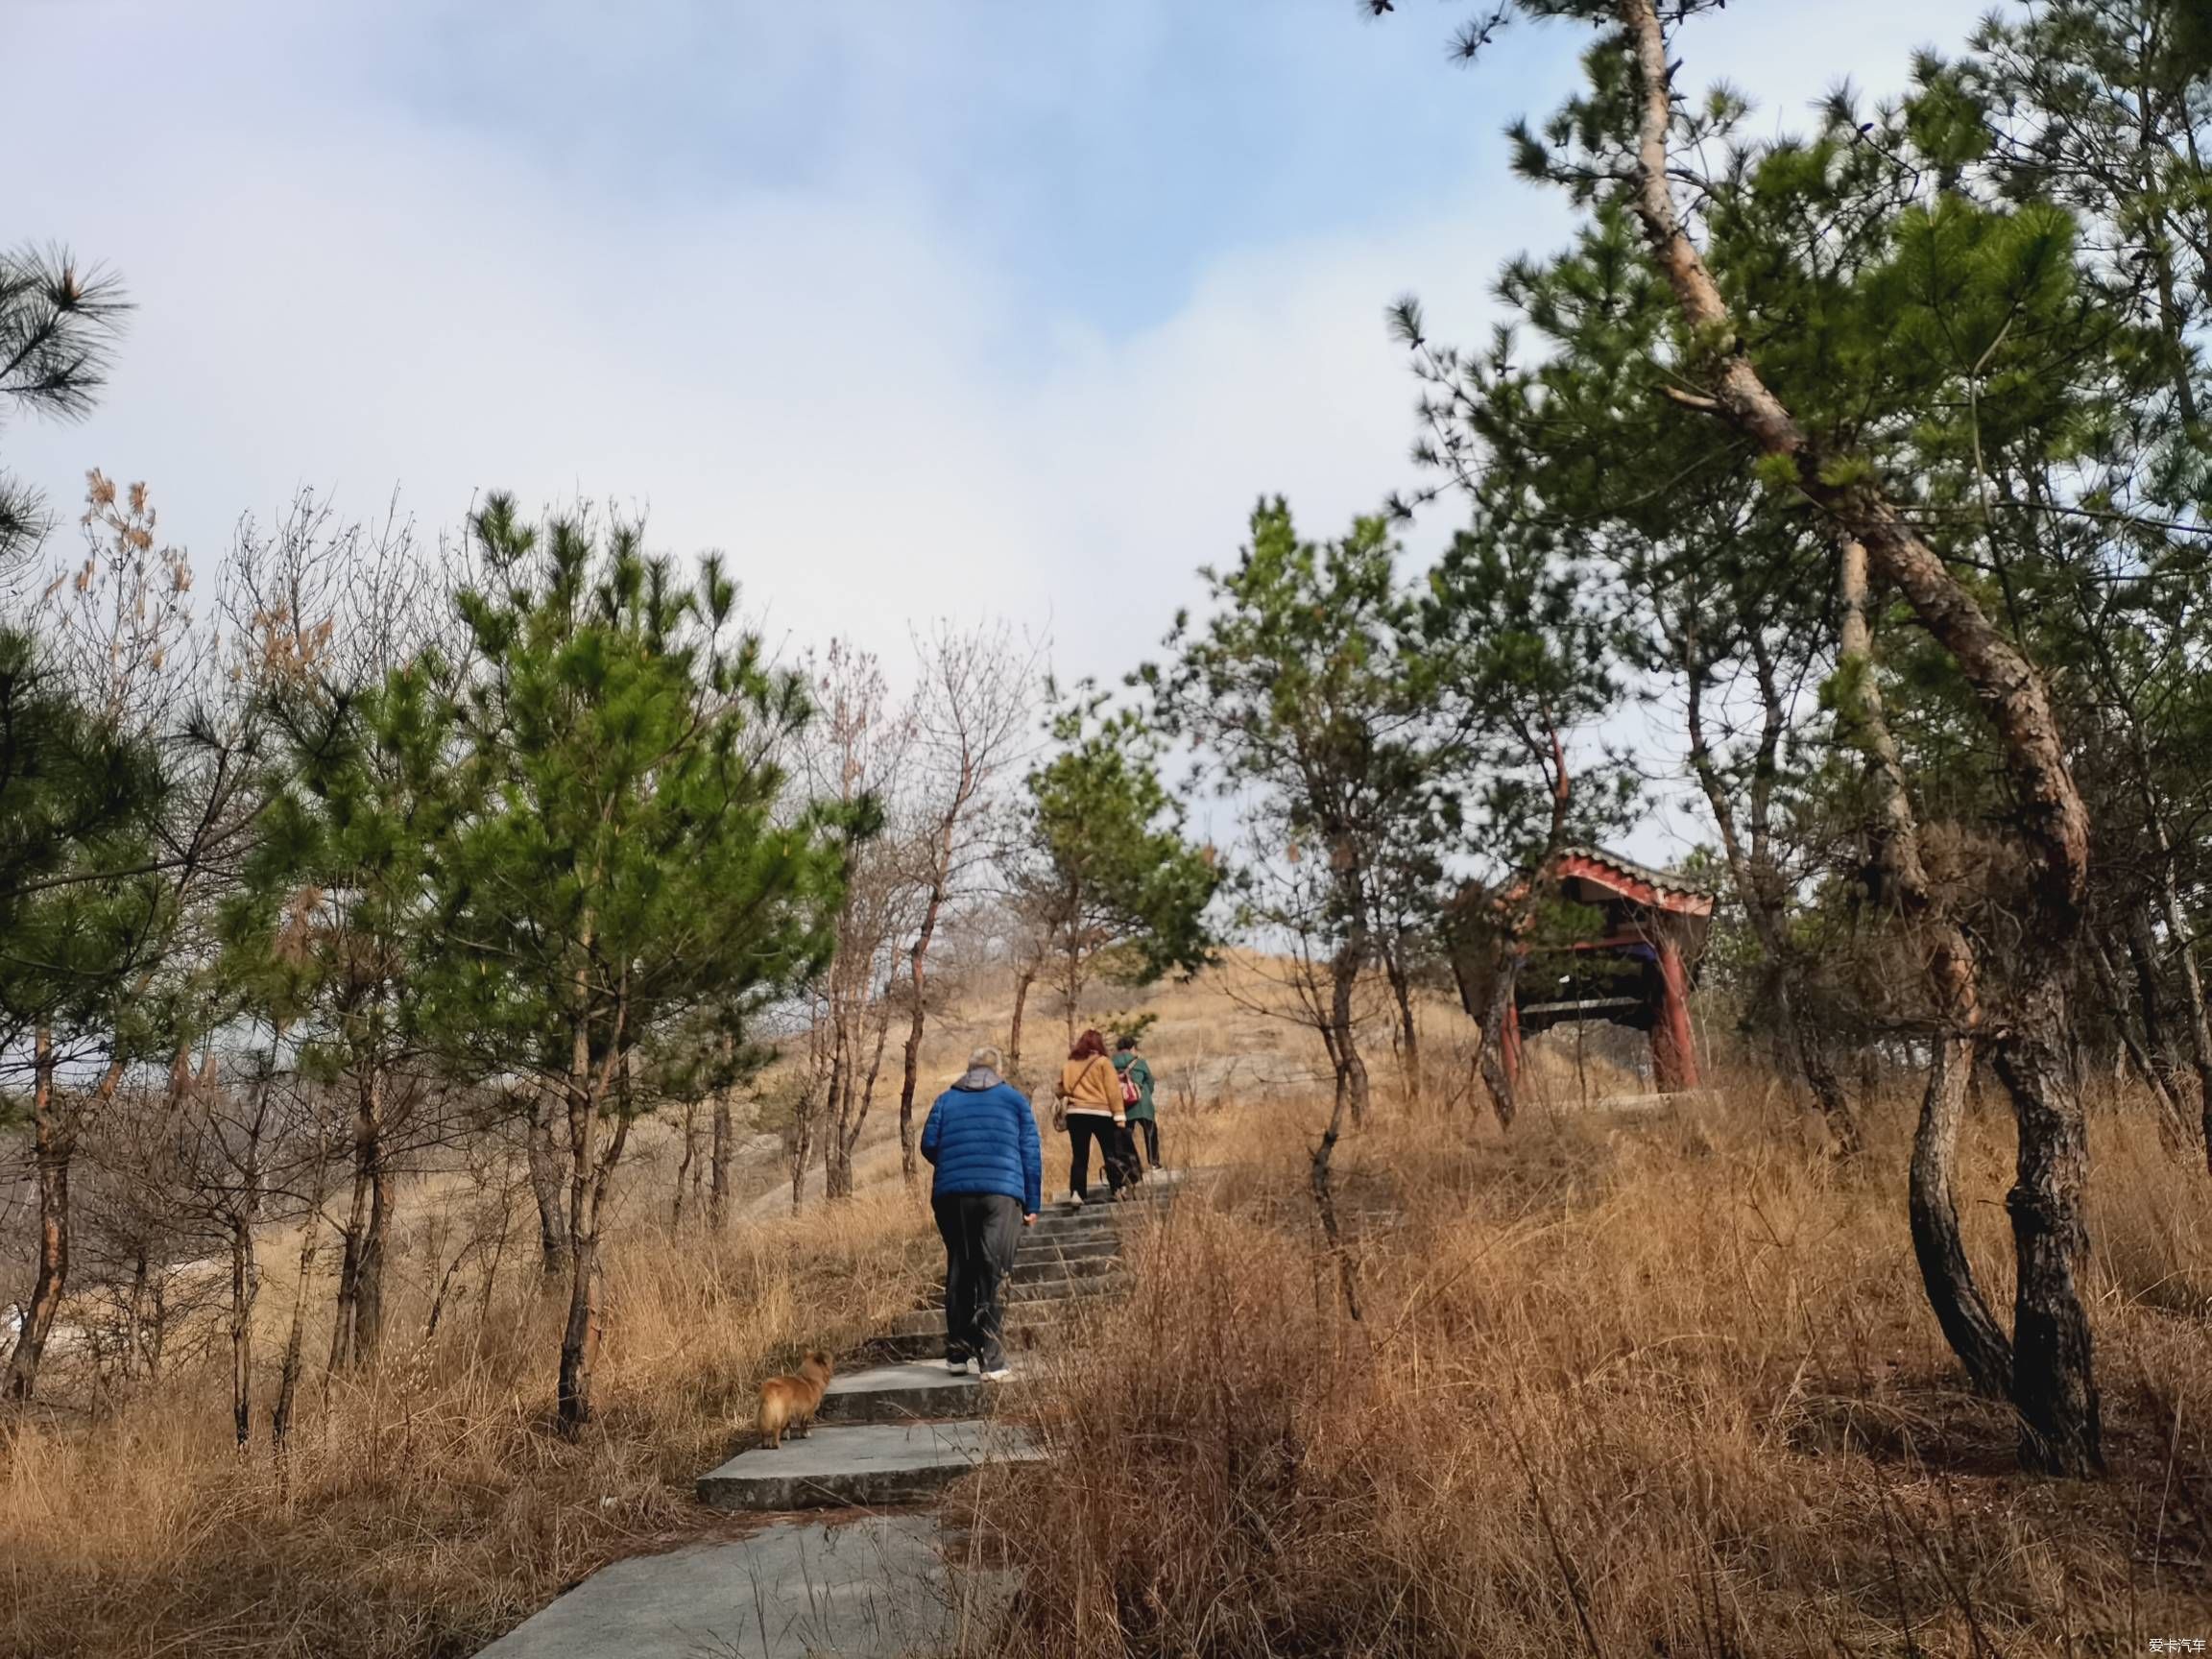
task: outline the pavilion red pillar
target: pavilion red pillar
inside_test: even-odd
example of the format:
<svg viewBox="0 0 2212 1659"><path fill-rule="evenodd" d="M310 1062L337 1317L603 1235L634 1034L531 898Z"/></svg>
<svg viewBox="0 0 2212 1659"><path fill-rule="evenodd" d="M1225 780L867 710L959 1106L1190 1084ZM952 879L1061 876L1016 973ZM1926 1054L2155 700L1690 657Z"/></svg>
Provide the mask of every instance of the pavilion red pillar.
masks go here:
<svg viewBox="0 0 2212 1659"><path fill-rule="evenodd" d="M1699 1077L1688 999L1688 974L1677 941L1667 931L1654 940L1660 974L1660 1003L1650 1031L1655 1082L1662 1093L1673 1093L1698 1088Z"/></svg>
<svg viewBox="0 0 2212 1659"><path fill-rule="evenodd" d="M1522 1059L1522 1036L1516 1002L1509 998L1506 1003L1499 1042L1500 1061L1508 1088L1517 1091Z"/></svg>

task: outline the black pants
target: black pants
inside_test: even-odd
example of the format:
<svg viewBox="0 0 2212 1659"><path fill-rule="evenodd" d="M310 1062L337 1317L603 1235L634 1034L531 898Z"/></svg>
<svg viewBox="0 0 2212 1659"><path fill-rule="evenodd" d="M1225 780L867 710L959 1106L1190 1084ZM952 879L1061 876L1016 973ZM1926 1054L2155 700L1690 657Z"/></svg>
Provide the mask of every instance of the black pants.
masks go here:
<svg viewBox="0 0 2212 1659"><path fill-rule="evenodd" d="M974 1358L985 1372L1004 1365L1002 1343L1004 1285L1013 1268L1022 1228L1022 1211L1018 1198L995 1194L941 1194L932 1198L933 1213L947 1250L946 1310L948 1363Z"/></svg>
<svg viewBox="0 0 2212 1659"><path fill-rule="evenodd" d="M1070 1112L1066 1127L1071 1142L1070 1191L1087 1199L1091 1143L1096 1142L1100 1162L1111 1190L1118 1194L1128 1178L1125 1158L1126 1131L1116 1126L1110 1118L1099 1114Z"/></svg>
<svg viewBox="0 0 2212 1659"><path fill-rule="evenodd" d="M1129 1121L1129 1130L1132 1140L1131 1153L1134 1158L1136 1135L1141 1131L1144 1147L1143 1167L1156 1170L1160 1166L1159 1138L1156 1119L1132 1118Z"/></svg>

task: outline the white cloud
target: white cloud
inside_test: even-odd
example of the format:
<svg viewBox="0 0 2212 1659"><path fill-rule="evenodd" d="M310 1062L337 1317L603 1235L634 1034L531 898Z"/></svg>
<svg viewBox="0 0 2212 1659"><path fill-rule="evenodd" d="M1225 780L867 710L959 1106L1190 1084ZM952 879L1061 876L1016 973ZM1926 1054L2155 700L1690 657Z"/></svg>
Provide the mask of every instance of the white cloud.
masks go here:
<svg viewBox="0 0 2212 1659"><path fill-rule="evenodd" d="M152 482L170 533L210 557L241 510L272 511L301 483L366 516L397 487L426 526L452 525L477 492L510 487L531 504L588 494L650 504L656 541L673 549L727 548L755 606L802 642L842 634L897 658L909 623L937 613L998 613L1056 636L1062 669L1113 676L1142 657L1194 589L1193 566L1232 556L1254 496L1283 491L1320 535L1407 481L1413 387L1382 322L1388 300L1420 290L1447 338L1475 339L1500 258L1559 238L1559 205L1498 175L1471 180L1450 208L1358 236L1286 224L1279 238L1208 252L1185 302L1156 325L1111 335L1090 321L1081 297L1041 305L1015 269L931 206L948 182L841 172L805 192L679 189L502 144L496 124L458 125L367 98L334 44L369 38L369 13L326 34L240 12L207 36L156 11L49 6L21 20L43 86L11 123L53 151L12 180L8 233L65 238L122 268L140 305L107 403L85 427L10 429L7 459L63 497L85 466ZM1701 29L1691 69L1764 88L1767 107L1790 117L1838 74L1894 85L1911 43L1963 34L1972 7L1768 3ZM1487 134L1526 97L1541 114L1563 74L1564 36L1478 71L1407 83L1405 97L1457 101ZM898 120L926 109L932 66L916 64ZM1342 6L1318 6L1305 23L1363 41ZM122 68L109 70L101 20L131 23ZM622 45L624 84L637 83L640 45ZM875 41L866 79L890 74Z"/></svg>

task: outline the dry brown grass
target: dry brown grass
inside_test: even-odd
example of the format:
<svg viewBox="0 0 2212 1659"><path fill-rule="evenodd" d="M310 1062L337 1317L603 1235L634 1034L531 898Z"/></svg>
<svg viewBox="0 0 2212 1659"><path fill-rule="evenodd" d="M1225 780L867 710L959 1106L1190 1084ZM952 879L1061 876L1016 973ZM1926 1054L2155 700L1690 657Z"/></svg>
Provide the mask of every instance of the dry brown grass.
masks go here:
<svg viewBox="0 0 2212 1659"><path fill-rule="evenodd" d="M690 1480L729 1452L760 1378L818 1341L841 1348L913 1301L934 1266L921 1212L894 1187L855 1202L830 1229L812 1216L675 1239L643 1225L613 1246L600 1421L572 1445L548 1425L559 1307L540 1294L529 1260L495 1287L489 1321L449 1314L429 1345L399 1338L367 1382L339 1384L299 1431L288 1470L262 1447L243 1458L231 1450L225 1383L217 1374L183 1372L97 1420L63 1413L0 1427L0 1654L45 1659L169 1655L375 1659L469 1655L599 1564L719 1526L689 1499ZM394 1333L420 1332L423 1309L403 1297L391 1321Z"/></svg>
<svg viewBox="0 0 2212 1659"><path fill-rule="evenodd" d="M2212 1383L2212 1225L2202 1171L2164 1155L2135 1118L2101 1115L2093 1296L2112 1474L2101 1483L2047 1483L2013 1472L2008 1413L1962 1391L1922 1301L1903 1225L1902 1173L1910 1109L1892 1105L1863 1168L1840 1173L1806 1150L1800 1124L1768 1091L1740 1091L1729 1104L1647 1119L1560 1117L1502 1143L1465 1119L1382 1122L1346 1146L1338 1181L1348 1207L1371 1213L1358 1238L1364 1319L1346 1318L1312 1231L1299 1139L1319 1110L1220 1113L1205 1138L1245 1159L1211 1202L1180 1205L1143 1254L1135 1296L1102 1317L1094 1347L1049 1360L1027 1398L1059 1460L1051 1479L995 1484L979 1499L983 1536L1028 1574L1020 1650L1055 1654L1996 1654L2143 1651L2150 1637L2211 1635ZM1991 1294L2009 1295L2001 1209L2007 1136L1977 1123L1968 1225Z"/></svg>
<svg viewBox="0 0 2212 1659"><path fill-rule="evenodd" d="M1247 1090L1226 1065L1262 1054L1305 1064L1303 1039L1206 983L1161 993L1152 1039L1169 1156L1230 1167L1211 1198L1171 1211L1123 1302L1097 1308L1092 1348L1044 1357L1022 1396L1061 1460L1052 1473L980 1485L979 1543L1029 1574L1012 1651L1055 1654L1947 1654L2141 1651L2150 1636L2212 1634L2206 1422L2212 1404L2212 1217L2202 1176L2109 1103L2098 1116L2092 1295L2114 1471L2096 1485L2051 1485L2013 1474L2007 1413L1961 1391L1923 1304L1905 1235L1902 1171L1911 1103L1888 1104L1863 1169L1840 1173L1819 1157L1785 1091L1756 1072L1721 1078L1721 1104L1642 1118L1573 1112L1574 1070L1558 1045L1532 1045L1530 1106L1510 1143L1474 1114L1444 1036L1424 1115L1390 1105L1338 1154L1366 1317L1345 1319L1304 1190L1305 1156L1327 1101L1288 1081ZM411 1259L397 1285L391 1353L373 1378L310 1400L290 1470L232 1452L220 1365L195 1364L98 1418L69 1407L0 1431L0 1657L429 1659L469 1654L604 1561L733 1526L697 1509L690 1481L729 1451L758 1379L819 1341L840 1350L920 1297L939 1267L926 1214L900 1188L886 1113L869 1148L880 1180L850 1210L667 1238L663 1157L624 1174L629 1209L613 1255L601 1422L572 1446L548 1426L556 1314L538 1295L533 1262L511 1257L483 1321L473 1285L420 1344L430 1265ZM1991 1296L2009 1296L2007 1125L1986 1116L1965 1150L1966 1227ZM266 1247L264 1360L292 1302L281 1241ZM945 1032L928 1071L998 1027L989 1013ZM1065 1176L1065 1142L1046 1144L1047 1189ZM1376 1077L1393 1075L1385 1035L1372 1031ZM1600 1057L1599 1092L1632 1080Z"/></svg>

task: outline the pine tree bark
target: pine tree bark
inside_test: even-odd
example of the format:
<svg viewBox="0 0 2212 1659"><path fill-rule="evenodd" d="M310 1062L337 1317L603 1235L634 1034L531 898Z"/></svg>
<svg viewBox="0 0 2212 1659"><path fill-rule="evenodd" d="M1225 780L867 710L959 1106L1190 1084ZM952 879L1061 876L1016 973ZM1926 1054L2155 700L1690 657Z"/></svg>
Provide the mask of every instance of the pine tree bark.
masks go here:
<svg viewBox="0 0 2212 1659"><path fill-rule="evenodd" d="M698 1159L699 1145L698 1102L688 1101L684 1105L680 1159L676 1172L670 1214L670 1229L673 1234L681 1230L687 1187Z"/></svg>
<svg viewBox="0 0 2212 1659"><path fill-rule="evenodd" d="M1358 1047L1353 1012L1356 983L1364 954L1363 942L1353 938L1332 958L1330 1022L1335 1087L1340 1106L1349 1106L1351 1123L1356 1127L1365 1122L1369 1104L1369 1073Z"/></svg>
<svg viewBox="0 0 2212 1659"><path fill-rule="evenodd" d="M568 1236L570 1250L569 1302L560 1351L557 1388L557 1420L562 1432L573 1438L595 1413L594 1383L603 1315L603 1219L607 1190L625 1146L630 1124L628 1057L623 1046L626 1006L618 999L607 1031L608 1053L595 1070L591 1062L589 984L579 970L572 1022L571 1054L566 1089L570 1142ZM614 1127L602 1153L598 1134L608 1093L619 1083Z"/></svg>
<svg viewBox="0 0 2212 1659"><path fill-rule="evenodd" d="M1824 458L1761 376L1741 345L1726 302L1676 214L1667 172L1671 106L1666 41L1654 0L1617 0L1639 87L1637 175L1630 209L1692 334L1716 343L1708 368L1714 396L1693 400L1728 422L1764 455L1791 462L1798 490L1867 550L1873 570L1898 589L1962 674L1996 730L2018 802L2017 826L2036 859L2034 947L2023 963L2021 997L2012 1022L1993 1045L1993 1063L2012 1096L2020 1142L2014 1187L2008 1197L2017 1266L2012 1399L2023 1419L2022 1460L2056 1473L2085 1474L2103 1467L2101 1408L2094 1382L2092 1334L2074 1272L2087 1242L2080 1208L2088 1159L2081 1103L2063 1062L2065 1010L2059 972L2079 935L2087 890L2089 825L2041 678L1877 485L1861 480L1831 482Z"/></svg>
<svg viewBox="0 0 2212 1659"><path fill-rule="evenodd" d="M276 1398L271 1415L272 1443L279 1459L285 1455L296 1413L299 1385L303 1369L305 1315L319 1253L321 1227L313 1213L319 1211L323 1197L320 1171L310 1208L310 1218L301 1228L301 1241L297 1262L297 1288L280 1369Z"/></svg>
<svg viewBox="0 0 2212 1659"><path fill-rule="evenodd" d="M1405 965L1403 947L1395 942L1382 954L1398 1017L1401 1065L1407 1105L1418 1105L1422 1096L1422 1072L1419 1035L1411 995L1410 980Z"/></svg>
<svg viewBox="0 0 2212 1659"><path fill-rule="evenodd" d="M33 1149L37 1191L38 1237L36 1282L9 1363L5 1396L12 1401L28 1402L34 1398L42 1360L68 1278L70 1247L70 1176L75 1139L56 1089L56 1063L51 1027L40 1024L34 1036Z"/></svg>
<svg viewBox="0 0 2212 1659"><path fill-rule="evenodd" d="M381 1110L383 1081L380 1070L372 1065L359 1079L351 1150L352 1187L337 1290L330 1357L333 1371L373 1362L380 1342L383 1318L383 1274L388 1238L390 1207L383 1152Z"/></svg>
<svg viewBox="0 0 2212 1659"><path fill-rule="evenodd" d="M2001 1399L2010 1391L2012 1348L1980 1290L1964 1247L1956 1203L1957 1153L1981 1027L1978 961L1969 940L1934 893L1921 854L1918 828L1896 742L1888 728L1873 663L1867 559L1863 546L1846 539L1839 547L1839 672L1850 697L1845 720L1864 757L1875 808L1869 833L1886 896L1920 944L1937 1027L1931 1039L1931 1060L1909 1168L1908 1222L1925 1291L1939 1327L1977 1389Z"/></svg>
<svg viewBox="0 0 2212 1659"><path fill-rule="evenodd" d="M729 1218L732 1164L735 1153L732 1108L725 1094L717 1097L712 1110L708 1213L709 1229L716 1234L726 1231Z"/></svg>
<svg viewBox="0 0 2212 1659"><path fill-rule="evenodd" d="M228 1224L230 1263L230 1379L235 1448L244 1452L252 1442L252 1309L257 1287L251 1216L245 1214L232 1214Z"/></svg>
<svg viewBox="0 0 2212 1659"><path fill-rule="evenodd" d="M541 1271L549 1283L566 1276L570 1264L571 1243L562 1190L561 1156L554 1134L555 1093L544 1085L534 1085L526 1128L529 1179L539 1215Z"/></svg>
<svg viewBox="0 0 2212 1659"><path fill-rule="evenodd" d="M2176 1076L2170 1041L2166 1031L2155 964L2156 946L2148 911L2130 905L2124 938L2149 1053L2171 1092Z"/></svg>
<svg viewBox="0 0 2212 1659"><path fill-rule="evenodd" d="M2182 905L2176 873L2177 856L2154 781L2148 743L2139 724L2130 719L2130 731L2145 805L2158 865L2158 895L2171 948L2182 978L2193 1066L2199 1082L2201 1138L2208 1171L2212 1171L2212 1018L2208 1018L2205 989L2196 954L2196 938Z"/></svg>
<svg viewBox="0 0 2212 1659"><path fill-rule="evenodd" d="M1517 1079L1505 1060L1505 1026L1512 1007L1523 956L1509 939L1502 949L1488 1002L1479 1023L1477 1064L1502 1132L1510 1131L1517 1115Z"/></svg>

